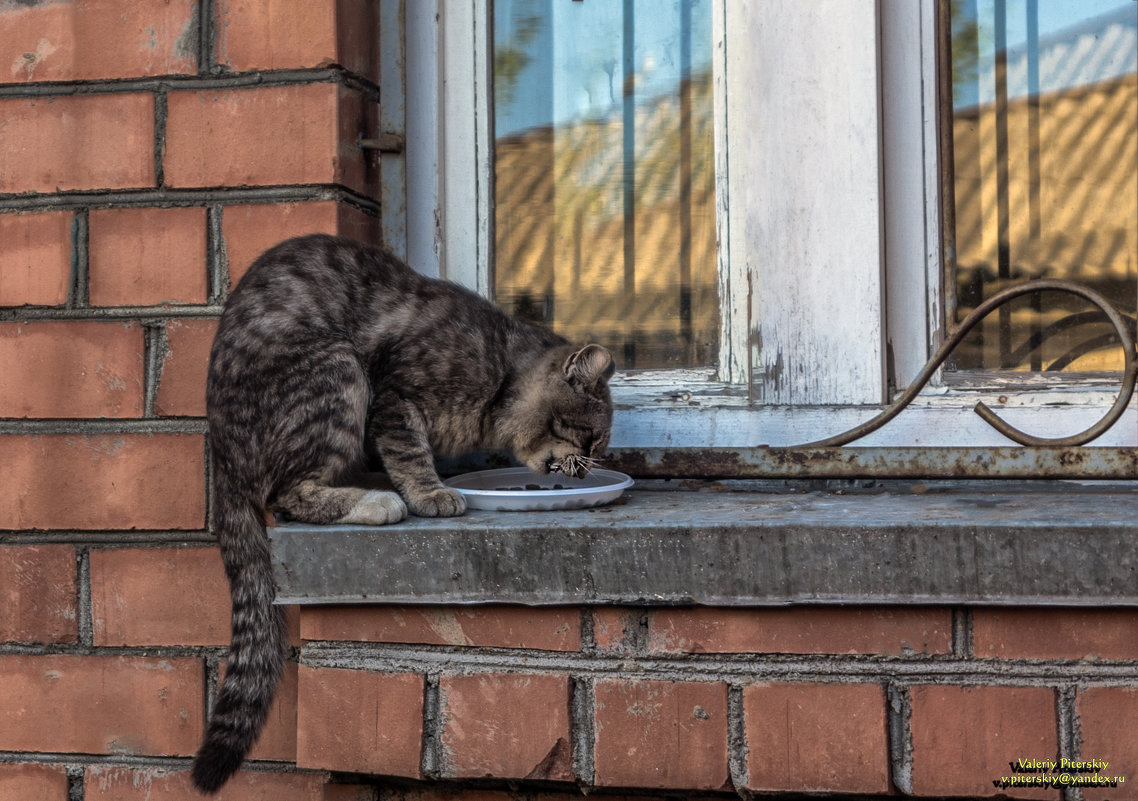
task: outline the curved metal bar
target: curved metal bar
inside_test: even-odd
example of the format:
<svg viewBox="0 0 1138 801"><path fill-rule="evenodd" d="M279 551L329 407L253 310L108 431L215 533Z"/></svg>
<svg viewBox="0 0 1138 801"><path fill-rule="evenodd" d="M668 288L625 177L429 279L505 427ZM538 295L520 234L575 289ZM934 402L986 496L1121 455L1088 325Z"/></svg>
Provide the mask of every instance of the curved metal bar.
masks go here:
<svg viewBox="0 0 1138 801"><path fill-rule="evenodd" d="M1019 346L1008 354L1007 361L1014 364L1024 361L1050 338L1064 332L1086 325L1103 323L1102 315L1095 311L1087 311L1070 314L1046 326L1041 330L1034 333ZM1135 320L1123 313L1121 318L1127 323L1131 336L1136 336ZM1046 371L1058 371L1074 359L1070 359L1056 367L1055 363L1046 367ZM1117 341L1112 332L1110 344L1117 345Z"/></svg>
<svg viewBox="0 0 1138 801"><path fill-rule="evenodd" d="M1103 296L1091 289L1064 279L1040 279L1003 290L982 303L962 320L958 330L943 343L918 376L902 395L874 418L847 431L828 438L796 447L838 447L861 438L884 426L912 402L955 348L980 321L997 308L1017 297L1045 290L1065 292L1081 297L1099 308L1114 327L1124 352L1124 369L1121 389L1112 407L1097 423L1081 432L1067 437L1046 438L1028 434L1002 420L984 403L978 402L974 408L978 415L1006 437L1022 445L1078 446L1092 441L1113 426L1124 411L1134 391L1138 366L1136 362L1134 341L1122 316Z"/></svg>
<svg viewBox="0 0 1138 801"><path fill-rule="evenodd" d="M1060 372L1082 357L1095 351L1119 345L1117 336L1113 331L1099 336L1088 339L1071 348L1067 352L1047 366L1046 372Z"/></svg>

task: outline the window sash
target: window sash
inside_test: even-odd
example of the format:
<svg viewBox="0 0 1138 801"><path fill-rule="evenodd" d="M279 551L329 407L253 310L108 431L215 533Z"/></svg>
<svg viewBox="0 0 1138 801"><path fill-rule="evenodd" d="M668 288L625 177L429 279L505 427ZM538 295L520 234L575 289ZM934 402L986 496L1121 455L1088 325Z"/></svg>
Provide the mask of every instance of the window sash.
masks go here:
<svg viewBox="0 0 1138 801"><path fill-rule="evenodd" d="M943 314L937 69L937 0L767 0L713 0L716 176L722 328L719 369L636 372L613 379L617 410L613 440L615 447L722 447L789 446L837 433L868 419L921 369L942 333ZM406 173L385 170L383 181L405 179L407 253L414 266L489 294L493 237L489 0L400 0L406 7ZM1037 434L1061 436L1088 426L1114 402L1115 383L1044 378L1024 389L1022 377L977 377L973 384L946 386L939 376L899 418L857 446L999 446L1009 444L970 410L981 399L1014 424ZM1132 403L1123 420L1095 444L1132 447L1138 443L1138 404ZM816 80L819 62L841 85Z"/></svg>

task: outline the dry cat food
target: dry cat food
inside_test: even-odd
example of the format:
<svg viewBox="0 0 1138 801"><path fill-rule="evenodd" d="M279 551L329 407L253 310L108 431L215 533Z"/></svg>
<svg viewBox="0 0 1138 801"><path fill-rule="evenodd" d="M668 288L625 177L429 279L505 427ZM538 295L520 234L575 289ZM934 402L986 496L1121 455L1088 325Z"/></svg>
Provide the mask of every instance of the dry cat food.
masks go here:
<svg viewBox="0 0 1138 801"><path fill-rule="evenodd" d="M556 484L551 488L546 488L539 485L530 483L523 486L508 486L496 487L494 491L541 491L550 489L555 490L563 490L568 488L560 484Z"/></svg>

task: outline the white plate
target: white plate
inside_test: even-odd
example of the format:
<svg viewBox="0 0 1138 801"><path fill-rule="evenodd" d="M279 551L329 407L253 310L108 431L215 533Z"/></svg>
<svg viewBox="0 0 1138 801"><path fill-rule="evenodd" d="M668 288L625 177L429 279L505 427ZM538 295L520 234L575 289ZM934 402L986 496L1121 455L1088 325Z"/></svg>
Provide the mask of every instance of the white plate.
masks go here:
<svg viewBox="0 0 1138 801"><path fill-rule="evenodd" d="M465 496L469 509L501 511L559 510L592 507L612 502L634 483L630 477L617 471L594 469L582 478L573 478L560 473L541 475L522 467L473 472L450 478L443 483L457 490ZM539 489L525 489L536 485Z"/></svg>

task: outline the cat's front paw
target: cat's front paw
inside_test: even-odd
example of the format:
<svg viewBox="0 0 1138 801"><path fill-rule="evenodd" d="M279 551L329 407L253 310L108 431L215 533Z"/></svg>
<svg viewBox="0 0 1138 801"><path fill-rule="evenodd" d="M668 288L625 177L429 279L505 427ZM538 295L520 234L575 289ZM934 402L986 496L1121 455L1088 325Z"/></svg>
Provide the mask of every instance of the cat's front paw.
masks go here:
<svg viewBox="0 0 1138 801"><path fill-rule="evenodd" d="M351 524L376 525L385 525L399 522L407 516L407 508L403 500L397 493L388 491L366 491L352 509L337 522Z"/></svg>
<svg viewBox="0 0 1138 801"><path fill-rule="evenodd" d="M464 514L466 510L466 502L464 496L456 490L448 488L441 488L416 496L407 496L407 505L413 514L423 517L445 517L458 516Z"/></svg>

